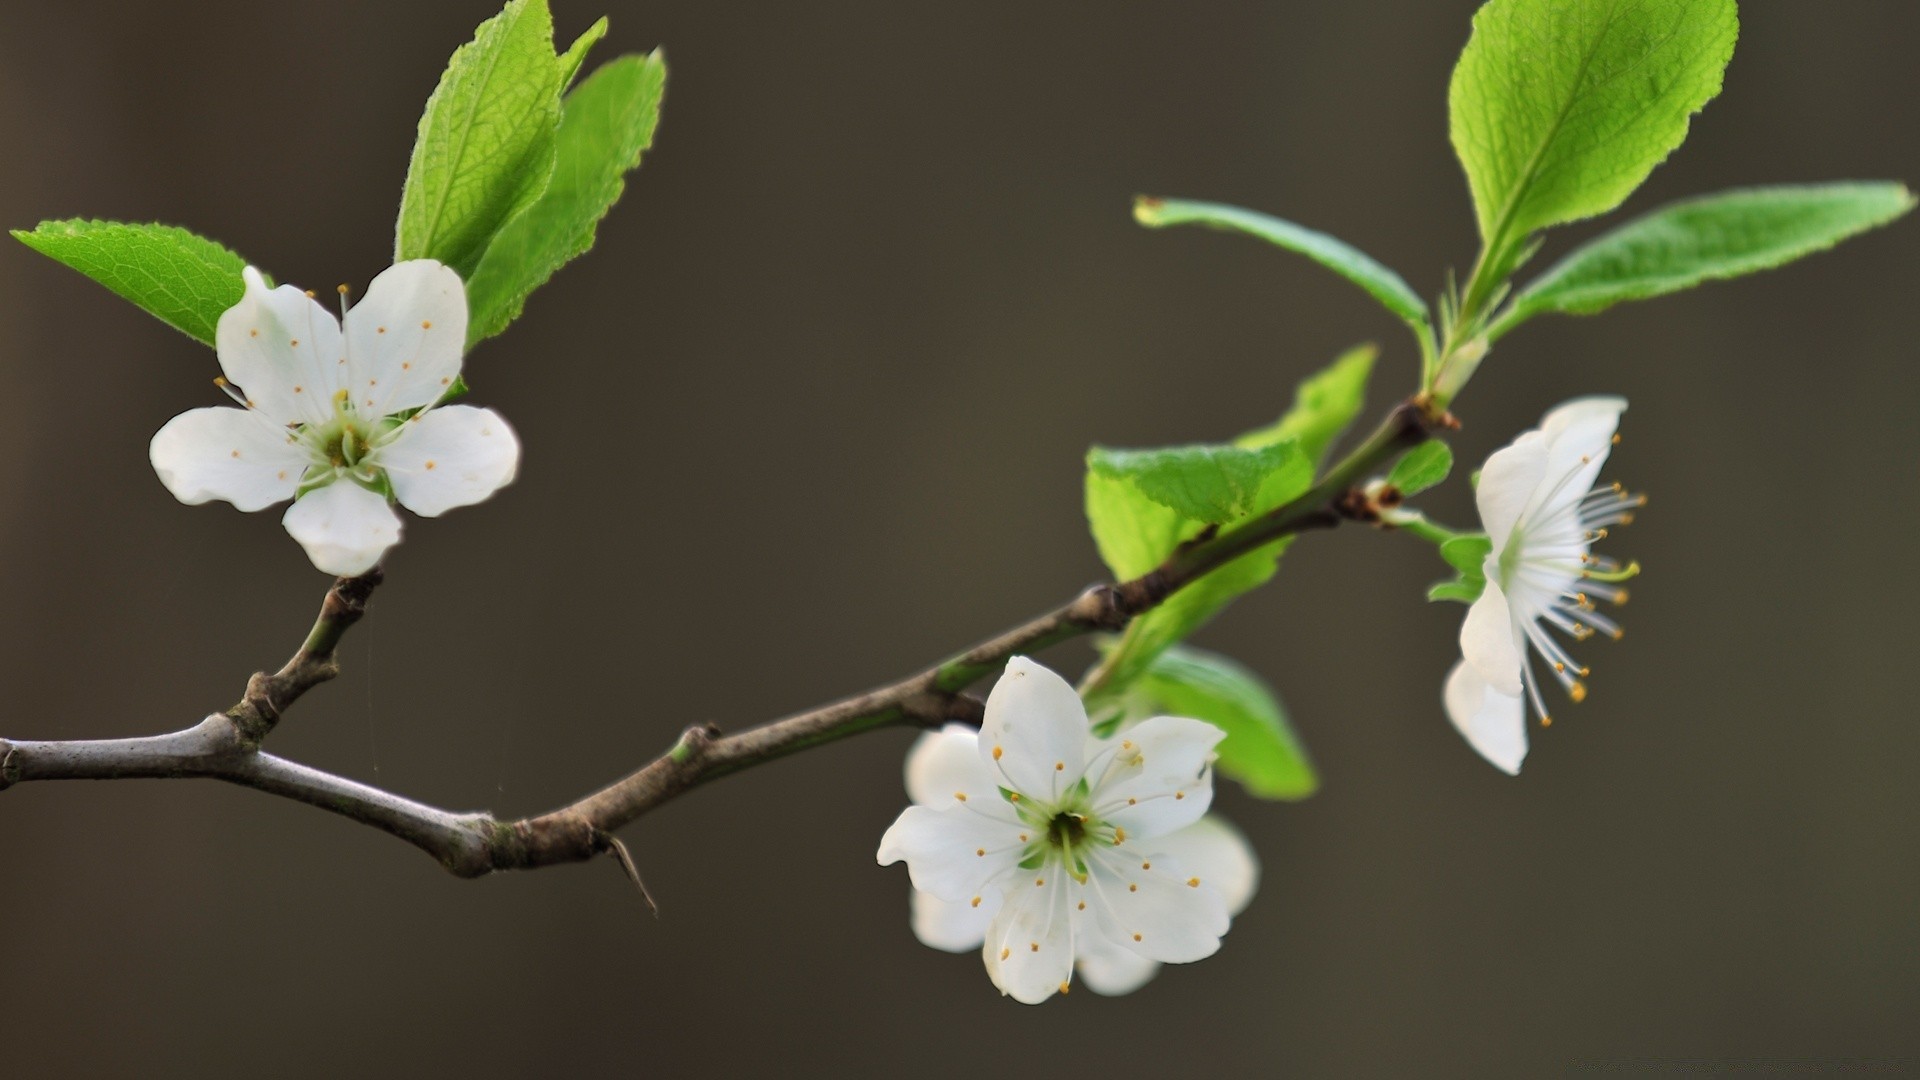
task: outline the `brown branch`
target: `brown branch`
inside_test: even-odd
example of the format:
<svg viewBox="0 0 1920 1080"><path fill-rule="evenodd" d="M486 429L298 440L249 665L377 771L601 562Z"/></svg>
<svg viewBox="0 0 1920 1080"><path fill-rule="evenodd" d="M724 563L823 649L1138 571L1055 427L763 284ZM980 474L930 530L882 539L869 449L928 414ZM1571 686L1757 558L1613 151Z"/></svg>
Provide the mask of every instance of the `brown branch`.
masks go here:
<svg viewBox="0 0 1920 1080"><path fill-rule="evenodd" d="M342 633L362 616L382 572L336 580L305 643L278 673L253 675L241 703L184 731L145 739L49 742L0 741L0 790L26 780L206 777L248 786L332 811L414 843L461 877L624 854L613 832L661 804L703 783L795 752L883 726L907 724L932 727L951 721L979 723L984 705L962 691L1020 653L1033 652L1094 631L1115 631L1205 574L1289 535L1339 524L1341 503L1352 486L1424 438L1441 420L1411 401L1396 408L1373 435L1302 496L1229 530L1204 532L1175 551L1161 566L1134 580L1093 587L1056 609L899 682L729 736L710 726L688 728L667 753L600 791L545 815L505 823L485 813L455 814L260 752L258 745L296 698L339 672L335 651ZM638 871L626 857L621 862L637 885Z"/></svg>

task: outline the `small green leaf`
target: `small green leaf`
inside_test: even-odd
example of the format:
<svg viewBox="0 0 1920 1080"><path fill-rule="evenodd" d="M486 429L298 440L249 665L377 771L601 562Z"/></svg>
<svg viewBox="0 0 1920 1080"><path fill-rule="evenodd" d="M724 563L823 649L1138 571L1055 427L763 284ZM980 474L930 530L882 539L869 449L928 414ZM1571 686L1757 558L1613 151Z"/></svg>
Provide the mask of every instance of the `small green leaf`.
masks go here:
<svg viewBox="0 0 1920 1080"><path fill-rule="evenodd" d="M1495 335L1540 312L1594 314L1622 301L1645 299L1689 288L1705 282L1766 270L1831 247L1852 236L1886 224L1906 214L1915 204L1914 195L1898 183L1834 183L1735 190L1679 202L1652 212L1577 249L1533 282L1515 300Z"/></svg>
<svg viewBox="0 0 1920 1080"><path fill-rule="evenodd" d="M1348 350L1328 367L1299 383L1292 406L1275 424L1240 435L1234 442L1240 447L1257 448L1284 441L1294 441L1317 469L1323 462L1332 444L1364 408L1366 385L1378 351L1374 345L1364 344Z"/></svg>
<svg viewBox="0 0 1920 1080"><path fill-rule="evenodd" d="M1446 443L1437 439L1430 439L1411 450L1399 460L1389 474L1388 482L1405 497L1410 497L1437 486L1449 475L1453 462L1452 452Z"/></svg>
<svg viewBox="0 0 1920 1080"><path fill-rule="evenodd" d="M1157 657L1129 690L1129 712L1142 716L1158 714L1187 717L1213 724L1227 733L1217 749L1217 771L1240 782L1250 793L1262 798L1296 800L1312 795L1318 786L1317 776L1301 741L1271 690L1253 673L1228 657L1184 646L1173 646Z"/></svg>
<svg viewBox="0 0 1920 1080"><path fill-rule="evenodd" d="M1447 600L1470 604L1477 600L1485 589L1485 579L1477 577L1470 579L1465 578L1437 583L1430 587L1427 595L1430 602Z"/></svg>
<svg viewBox="0 0 1920 1080"><path fill-rule="evenodd" d="M481 24L473 40L456 51L423 112L405 186L396 231L395 261L431 257L453 268L464 279L472 275L494 233L543 191L553 168L555 129L559 115L560 61L554 54L551 17L545 0L509 0L501 13Z"/></svg>
<svg viewBox="0 0 1920 1080"><path fill-rule="evenodd" d="M562 94L571 87L592 48L604 38L609 28L609 20L603 16L578 37L559 58L560 79L558 84Z"/></svg>
<svg viewBox="0 0 1920 1080"><path fill-rule="evenodd" d="M1096 447L1088 453L1089 470L1130 482L1148 499L1191 521L1219 524L1247 515L1267 478L1300 454L1294 442L1284 442L1257 449L1205 445L1145 450L1118 450Z"/></svg>
<svg viewBox="0 0 1920 1080"><path fill-rule="evenodd" d="M83 274L183 332L211 347L220 314L240 301L245 288L240 274L248 263L226 247L180 228L156 224L77 220L43 222L32 231L14 230L11 235L31 248Z"/></svg>
<svg viewBox="0 0 1920 1080"><path fill-rule="evenodd" d="M1472 36L1454 72L1449 97L1452 143L1468 175L1487 259L1497 267L1511 267L1531 232L1603 213L1616 207L1685 139L1691 116L1717 94L1739 30L1735 0L1491 0L1475 14Z"/></svg>
<svg viewBox="0 0 1920 1080"><path fill-rule="evenodd" d="M1189 224L1250 235L1305 256L1355 283L1401 319L1423 332L1430 321L1425 303L1399 275L1356 248L1336 238L1266 214L1218 203L1143 196L1136 198L1134 211L1137 222L1150 228Z"/></svg>
<svg viewBox="0 0 1920 1080"><path fill-rule="evenodd" d="M1478 577L1484 576L1484 564L1492 549L1491 541L1486 535L1474 534L1455 538L1440 545L1438 550L1442 558L1462 574Z"/></svg>
<svg viewBox="0 0 1920 1080"><path fill-rule="evenodd" d="M592 248L598 224L625 190L624 174L638 166L655 133L666 79L665 59L657 52L649 56L624 55L600 67L566 98L557 137L552 178L540 197L497 233L467 284L471 316L469 346L499 333L520 314L529 295L568 262Z"/></svg>

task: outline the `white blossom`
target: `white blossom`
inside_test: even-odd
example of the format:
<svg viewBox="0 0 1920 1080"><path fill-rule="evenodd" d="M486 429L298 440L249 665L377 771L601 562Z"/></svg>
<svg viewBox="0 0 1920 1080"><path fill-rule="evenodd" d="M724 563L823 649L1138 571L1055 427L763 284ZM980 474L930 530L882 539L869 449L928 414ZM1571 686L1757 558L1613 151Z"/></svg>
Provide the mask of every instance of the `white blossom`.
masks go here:
<svg viewBox="0 0 1920 1080"><path fill-rule="evenodd" d="M958 952L980 948L991 981L1004 993L1029 1004L1068 990L1076 972L1097 992L1122 995L1144 985L1163 963L1185 963L1209 956L1254 891L1258 867L1246 842L1231 827L1205 815L1211 801L1213 748L1224 735L1200 720L1153 717L1108 740L1093 739L1080 698L1060 676L1024 657L1014 657L990 694L979 733L957 725L923 736L907 760L907 787L912 802L880 841L879 863L906 861L914 888L911 917L916 935L931 947Z"/></svg>
<svg viewBox="0 0 1920 1080"><path fill-rule="evenodd" d="M1617 639L1624 631L1596 606L1596 600L1620 604L1628 598L1620 583L1639 570L1591 553L1590 544L1607 536L1610 526L1627 523L1646 497L1627 493L1620 485L1594 486L1614 442L1624 398L1592 397L1569 401L1547 414L1539 429L1527 431L1487 459L1476 492L1480 516L1492 548L1484 563L1485 589L1468 611L1460 635L1463 658L1447 678L1443 698L1450 719L1476 750L1508 774L1517 774L1527 751L1526 705L1529 701L1544 725L1551 721L1530 656L1535 651L1574 702L1585 699L1588 669L1576 662L1550 630L1580 641L1598 632Z"/></svg>
<svg viewBox="0 0 1920 1080"><path fill-rule="evenodd" d="M469 316L463 286L456 272L430 259L396 263L373 280L363 300L337 319L309 295L287 284L271 290L254 267L244 270L245 293L217 322L216 347L224 378L216 380L242 408L206 407L176 416L153 437L149 456L163 484L185 504L222 500L248 512L295 497L282 522L319 569L338 576L365 573L400 539L401 524L390 499L425 517L481 501L515 478L521 450L513 430L492 410L460 405L435 406L459 377Z"/></svg>

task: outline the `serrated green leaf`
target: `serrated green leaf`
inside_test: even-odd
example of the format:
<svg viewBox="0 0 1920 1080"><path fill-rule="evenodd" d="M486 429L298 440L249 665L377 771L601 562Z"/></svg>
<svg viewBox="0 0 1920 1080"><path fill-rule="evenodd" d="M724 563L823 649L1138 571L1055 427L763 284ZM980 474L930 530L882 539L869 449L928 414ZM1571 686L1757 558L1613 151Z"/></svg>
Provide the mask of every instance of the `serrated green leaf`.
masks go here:
<svg viewBox="0 0 1920 1080"><path fill-rule="evenodd" d="M1491 540L1484 535L1476 534L1457 537L1440 545L1438 549L1441 556L1446 562L1464 575L1483 578L1485 561L1491 553Z"/></svg>
<svg viewBox="0 0 1920 1080"><path fill-rule="evenodd" d="M1150 228L1189 224L1253 236L1307 257L1353 282L1403 320L1423 332L1430 322L1426 304L1414 290L1396 273L1358 249L1334 237L1267 214L1219 203L1142 196L1136 199L1134 211L1137 222Z"/></svg>
<svg viewBox="0 0 1920 1080"><path fill-rule="evenodd" d="M33 230L13 230L12 235L27 246L83 274L188 335L211 347L220 314L240 301L245 289L241 275L247 260L219 244L174 226L77 220L45 221Z"/></svg>
<svg viewBox="0 0 1920 1080"><path fill-rule="evenodd" d="M1453 456L1449 446L1441 440L1430 439L1411 450L1397 462L1388 477L1388 482L1405 497L1410 497L1432 488L1444 481L1449 474L1453 463Z"/></svg>
<svg viewBox="0 0 1920 1080"><path fill-rule="evenodd" d="M554 53L551 17L545 0L509 0L501 13L479 25L473 40L456 51L423 112L404 190L396 230L395 260L434 258L454 269L464 279L470 277L495 233L544 189L553 167L555 129L559 116L560 60Z"/></svg>
<svg viewBox="0 0 1920 1080"><path fill-rule="evenodd" d="M1150 664L1129 690L1128 712L1142 716L1159 714L1189 717L1215 725L1227 734L1217 748L1217 771L1240 782L1250 793L1262 798L1296 800L1312 795L1318 786L1317 776L1303 745L1276 697L1258 676L1228 657L1184 646L1168 648Z"/></svg>
<svg viewBox="0 0 1920 1080"><path fill-rule="evenodd" d="M558 85L562 93L572 86L590 51L608 33L609 21L604 15L578 37L559 58L560 77Z"/></svg>
<svg viewBox="0 0 1920 1080"><path fill-rule="evenodd" d="M1476 577L1472 579L1462 579L1437 583L1430 587L1427 596L1430 601L1453 601L1470 604L1477 600L1485 589L1485 579Z"/></svg>
<svg viewBox="0 0 1920 1080"><path fill-rule="evenodd" d="M1735 0L1491 0L1475 14L1472 36L1453 74L1449 97L1452 143L1468 175L1487 258L1497 266L1510 266L1529 234L1539 229L1600 214L1616 207L1685 139L1690 117L1718 93L1738 32Z"/></svg>
<svg viewBox="0 0 1920 1080"><path fill-rule="evenodd" d="M1299 455L1298 447L1290 441L1255 449L1221 445L1203 445L1143 450L1122 450L1094 447L1087 456L1088 469L1106 476L1129 481L1148 499L1190 521L1218 524L1236 520L1249 512L1268 476Z"/></svg>
<svg viewBox="0 0 1920 1080"><path fill-rule="evenodd" d="M625 190L624 174L638 166L655 133L666 77L664 58L657 52L649 56L625 55L602 65L566 98L561 118L551 179L540 197L497 233L467 285L470 309L469 346L497 334L518 317L528 296L562 266L592 248L598 224Z"/></svg>
<svg viewBox="0 0 1920 1080"><path fill-rule="evenodd" d="M1349 349L1326 368L1299 383L1291 408L1274 424L1241 435L1234 441L1237 446L1255 448L1292 440L1317 469L1324 461L1328 450L1364 407L1366 386L1378 349L1369 343Z"/></svg>
<svg viewBox="0 0 1920 1080"><path fill-rule="evenodd" d="M1895 183L1835 183L1814 185L1764 187L1730 191L1671 204L1604 235L1569 254L1517 296L1493 337L1537 313L1593 314L1624 301L1649 298L1689 288L1707 281L1762 271L1829 248L1850 237L1896 220L1915 206L1914 195L1903 185Z"/></svg>

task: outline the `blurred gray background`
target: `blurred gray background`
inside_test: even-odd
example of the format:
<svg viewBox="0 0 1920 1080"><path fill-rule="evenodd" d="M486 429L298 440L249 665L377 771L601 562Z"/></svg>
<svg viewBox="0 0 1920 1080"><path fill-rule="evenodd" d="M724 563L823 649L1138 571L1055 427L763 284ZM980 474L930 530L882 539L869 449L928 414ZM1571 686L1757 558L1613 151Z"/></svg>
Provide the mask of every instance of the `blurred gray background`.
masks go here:
<svg viewBox="0 0 1920 1080"><path fill-rule="evenodd" d="M10 1075L657 1075L1265 1072L1298 1075L1542 1076L1591 1063L1666 1059L1920 1067L1920 829L1914 701L1918 234L1912 221L1784 271L1582 320L1539 321L1505 341L1460 404L1462 461L1475 462L1567 396L1618 391L1633 401L1613 474L1652 493L1653 508L1608 549L1644 561L1623 643L1588 645L1594 696L1542 735L1517 781L1476 759L1438 708L1462 609L1421 599L1444 567L1416 542L1354 528L1302 540L1277 579L1203 634L1277 684L1323 769L1323 793L1298 806L1219 799L1257 843L1267 875L1219 955L1117 1001L1080 993L1033 1010L1000 1000L974 959L925 950L907 930L905 872L872 864L878 836L900 808L905 730L870 735L706 787L625 831L664 912L652 920L611 862L460 882L402 843L304 807L210 782L24 785L0 795L0 1039ZM1382 342L1374 411L1411 389L1418 361L1402 329L1355 289L1300 260L1236 237L1135 227L1134 192L1224 199L1280 213L1355 241L1429 294L1473 256L1472 211L1446 139L1445 88L1474 0L1181 4L559 2L563 37L610 13L604 56L666 44L673 71L660 139L592 254L535 297L522 323L471 357L472 402L499 407L528 446L521 480L488 504L408 526L372 615L345 645L346 676L304 700L272 743L275 751L446 806L529 814L571 799L658 752L690 721L742 727L892 678L1062 600L1101 574L1080 515L1080 455L1091 441L1140 446L1221 437L1272 418L1299 377L1361 339ZM76 738L159 732L223 706L297 644L326 585L270 514L176 505L145 461L150 435L177 411L218 402L213 353L22 246L0 247L0 535L2 735ZM221 239L285 279L322 290L381 270L418 110L448 55L495 4L6 3L0 4L0 224L74 215L175 221ZM1920 11L1892 2L1750 3L1725 91L1628 209L1747 182L1920 177ZM1471 520L1462 482L1429 500L1444 518ZM1046 657L1071 672L1088 658L1078 645ZM1556 233L1543 261L1594 229Z"/></svg>

